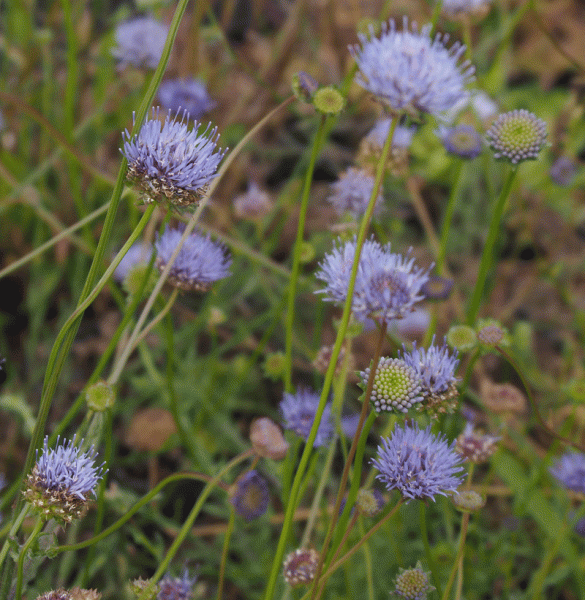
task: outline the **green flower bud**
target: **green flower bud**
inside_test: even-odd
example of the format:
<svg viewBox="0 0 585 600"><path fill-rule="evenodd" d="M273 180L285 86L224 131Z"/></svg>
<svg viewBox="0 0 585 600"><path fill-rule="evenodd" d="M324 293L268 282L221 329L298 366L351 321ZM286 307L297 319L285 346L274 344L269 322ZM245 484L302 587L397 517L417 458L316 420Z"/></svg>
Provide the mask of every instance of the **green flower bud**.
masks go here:
<svg viewBox="0 0 585 600"><path fill-rule="evenodd" d="M99 381L88 387L85 393L87 405L89 409L95 412L102 412L112 407L115 400L115 393L111 386L110 386L104 381Z"/></svg>
<svg viewBox="0 0 585 600"><path fill-rule="evenodd" d="M342 94L337 89L332 86L327 86L321 88L316 91L313 97L313 105L318 111L324 114L339 114L345 105L345 100Z"/></svg>

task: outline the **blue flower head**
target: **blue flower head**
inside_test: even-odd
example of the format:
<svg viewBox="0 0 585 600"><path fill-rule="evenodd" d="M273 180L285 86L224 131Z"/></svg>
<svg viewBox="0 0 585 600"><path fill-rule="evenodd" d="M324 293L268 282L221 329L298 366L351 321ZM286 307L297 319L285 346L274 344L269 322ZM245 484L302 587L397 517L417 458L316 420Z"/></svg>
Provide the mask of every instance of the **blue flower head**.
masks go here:
<svg viewBox="0 0 585 600"><path fill-rule="evenodd" d="M284 423L284 428L293 431L306 440L308 437L314 421L316 412L320 399L320 395L307 388L300 387L296 394L284 393L283 399L280 403L279 407ZM331 405L327 402L322 416L314 443L314 447L317 447L326 445L334 433L334 428L331 416Z"/></svg>
<svg viewBox="0 0 585 600"><path fill-rule="evenodd" d="M585 454L581 453L565 453L550 469L550 473L567 489L577 492L585 493Z"/></svg>
<svg viewBox="0 0 585 600"><path fill-rule="evenodd" d="M168 33L168 27L164 24L149 16L145 16L128 20L121 23L116 27L115 38L117 46L112 51L113 56L119 61L121 67L130 64L134 66L155 69L160 61Z"/></svg>
<svg viewBox="0 0 585 600"><path fill-rule="evenodd" d="M168 574L160 580L158 585L159 589L157 596L157 600L188 600L194 597L193 587L197 579L197 576L189 577L189 573L186 567L182 577L175 577L175 578Z"/></svg>
<svg viewBox="0 0 585 600"><path fill-rule="evenodd" d="M208 94L205 84L201 80L193 78L186 79L177 79L167 80L161 83L158 92L158 97L162 107L170 111L177 113L181 111L186 111L191 119L197 120L204 114L214 108L215 103Z"/></svg>
<svg viewBox="0 0 585 600"><path fill-rule="evenodd" d="M352 310L357 320L365 323L369 317L381 323L402 317L412 310L415 304L424 298L421 288L428 279L428 272L416 266L412 257L390 252L390 244L382 246L373 239L368 239L364 243L360 257L352 304ZM326 300L341 304L345 303L356 247L356 238L337 245L330 254L326 255L316 276L327 285L317 293L327 294Z"/></svg>
<svg viewBox="0 0 585 600"><path fill-rule="evenodd" d="M452 17L457 16L463 13L481 16L485 16L489 10L489 7L491 0L443 0L441 8L445 14Z"/></svg>
<svg viewBox="0 0 585 600"><path fill-rule="evenodd" d="M328 200L333 206L338 215L349 213L352 217L356 219L364 214L367 208L374 187L375 179L368 171L351 167L340 176L339 180L331 185L332 194L329 196ZM375 201L374 214L379 213L382 205L383 199L381 192L379 192Z"/></svg>
<svg viewBox="0 0 585 600"><path fill-rule="evenodd" d="M433 500L437 494L446 495L450 492L455 492L462 481L462 477L456 474L463 470L460 457L453 449L453 444L449 444L443 435L435 436L430 432L430 425L422 431L416 423L412 426L405 425L404 429L396 425L390 438L382 438L382 442L378 449L378 459L371 462L379 471L377 478L385 484L388 491L398 489L405 499L418 499L429 498Z"/></svg>
<svg viewBox="0 0 585 600"><path fill-rule="evenodd" d="M212 283L228 276L230 272L231 258L222 244L213 241L210 237L194 231L187 238L181 248L172 266L167 281L172 285L186 291L208 291ZM156 264L160 271L164 269L178 245L184 231L184 227L173 228L167 227L161 236L157 236L155 244L157 255Z"/></svg>
<svg viewBox="0 0 585 600"><path fill-rule="evenodd" d="M480 155L483 149L483 143L481 137L474 127L464 124L449 128L440 128L439 135L446 150L452 155L468 159L473 159Z"/></svg>
<svg viewBox="0 0 585 600"><path fill-rule="evenodd" d="M409 29L408 20L404 17L402 31L397 31L394 20L382 24L382 31L379 38L375 37L374 29L370 25L370 37L358 34L362 45L351 46L350 51L360 69L356 79L357 83L372 93L392 111L407 111L416 115L421 112L439 117L456 103L469 95L465 87L475 71L468 61L458 64L466 48L457 42L448 50L445 45L449 39L448 35L437 34L433 40L430 36L432 24L425 25L419 32L415 22Z"/></svg>
<svg viewBox="0 0 585 600"><path fill-rule="evenodd" d="M238 479L232 487L230 491L230 501L233 506L236 513L248 521L252 520L264 514L268 507L270 499L269 491L265 479L255 470L251 470Z"/></svg>
<svg viewBox="0 0 585 600"><path fill-rule="evenodd" d="M198 202L206 192L207 186L214 178L219 164L225 153L224 149L214 152L218 140L217 127L210 130L210 124L200 133L197 120L190 131L187 126L188 114L184 113L180 120L178 112L172 119L169 113L163 123L159 119L159 107L153 111L153 118L147 119L137 135L132 137L127 130L123 134L124 141L122 153L128 161L128 179L142 191L145 202L160 201L169 201L172 205L187 206Z"/></svg>
<svg viewBox="0 0 585 600"><path fill-rule="evenodd" d="M113 276L116 281L123 282L129 272L138 266L145 265L149 262L153 252L153 248L151 244L147 244L141 241L138 241L131 246L114 271Z"/></svg>
<svg viewBox="0 0 585 600"><path fill-rule="evenodd" d="M434 412L445 412L454 408L453 403L459 394L455 384L458 380L455 376L455 371L459 363L456 350L451 356L445 339L442 346L435 345L434 337L428 349L418 348L414 342L411 352L403 351L403 359L406 364L413 368L420 379L422 384L422 394L424 398L426 408Z"/></svg>
<svg viewBox="0 0 585 600"><path fill-rule="evenodd" d="M103 465L95 466L96 453L93 446L86 452L82 452L79 447L75 446L75 439L71 440L58 441L55 449L48 449L48 437L45 437L42 455L38 456L32 472L28 477L24 496L40 513L46 520L52 517L68 522L82 514L90 497L95 495L95 489L99 481L104 476Z"/></svg>

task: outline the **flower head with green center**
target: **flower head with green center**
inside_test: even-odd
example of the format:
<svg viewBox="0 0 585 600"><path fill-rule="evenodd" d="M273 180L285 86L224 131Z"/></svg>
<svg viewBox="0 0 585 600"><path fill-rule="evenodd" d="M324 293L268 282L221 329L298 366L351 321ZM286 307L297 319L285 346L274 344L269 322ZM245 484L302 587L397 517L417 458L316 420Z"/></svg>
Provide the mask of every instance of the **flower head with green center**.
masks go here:
<svg viewBox="0 0 585 600"><path fill-rule="evenodd" d="M422 382L415 369L403 360L396 358L382 357L379 361L374 377L373 389L370 399L377 412L385 411L406 413L412 406L423 401ZM364 387L366 385L370 375L370 366L360 373Z"/></svg>
<svg viewBox="0 0 585 600"><path fill-rule="evenodd" d="M358 34L361 45L350 46L350 52L354 58L360 71L356 78L357 83L376 96L393 111L422 112L440 116L457 102L469 96L465 87L475 71L468 61L458 64L466 48L457 42L448 50L445 45L450 36L437 34L433 40L430 36L432 24L425 25L419 33L416 23L408 24L408 19L404 17L402 31L397 31L395 22L383 23L380 38L376 37L372 25L369 30L370 37Z"/></svg>
<svg viewBox="0 0 585 600"><path fill-rule="evenodd" d="M390 438L382 438L382 442L378 449L378 459L371 462L380 471L376 477L385 484L388 491L397 489L405 499L420 499L429 498L434 500L437 494L445 495L456 491L463 479L456 474L463 470L460 457L442 434L435 436L430 432L430 425L422 431L416 422L413 426L405 425L404 429L396 425Z"/></svg>
<svg viewBox="0 0 585 600"><path fill-rule="evenodd" d="M230 501L234 508L236 513L248 521L255 519L265 513L269 505L270 497L266 482L262 476L255 470L251 470L238 479L232 487L230 491Z"/></svg>
<svg viewBox="0 0 585 600"><path fill-rule="evenodd" d="M145 121L137 135L131 136L127 130L123 133L124 143L121 151L128 161L128 169L127 178L141 190L145 202L157 201L162 202L168 201L171 205L186 206L199 202L206 192L208 184L214 179L219 164L225 154L224 150L215 151L218 139L217 127L210 129L210 124L202 132L198 132L199 124L195 121L192 129L188 129L186 122L189 117L185 111L179 120L179 112L172 119L169 113L163 123L159 119L159 107L153 110L153 117Z"/></svg>
<svg viewBox="0 0 585 600"><path fill-rule="evenodd" d="M463 512L476 512L485 506L485 498L475 491L469 490L464 490L452 496L452 502L457 509Z"/></svg>
<svg viewBox="0 0 585 600"><path fill-rule="evenodd" d="M473 159L481 154L483 147L482 139L478 132L470 125L459 125L452 128L441 128L439 132L442 142L446 150L452 155L467 159Z"/></svg>
<svg viewBox="0 0 585 600"><path fill-rule="evenodd" d="M42 455L38 456L32 472L28 476L24 493L25 498L40 514L45 519L53 518L68 522L82 515L91 496L95 496L95 490L99 481L104 476L103 465L95 466L96 453L93 446L86 452L82 452L79 447L75 446L75 440L66 440L60 443L58 439L56 449L48 449L48 437L45 437Z"/></svg>
<svg viewBox="0 0 585 600"><path fill-rule="evenodd" d="M429 573L423 571L419 560L414 568L406 569L399 568L399 573L395 581L395 589L392 593L397 596L406 600L426 600L427 594L435 589L429 582Z"/></svg>
<svg viewBox="0 0 585 600"><path fill-rule="evenodd" d="M321 112L323 114L338 114L345 107L345 100L341 92L332 86L328 86L317 89L312 98L313 104L317 111Z"/></svg>
<svg viewBox="0 0 585 600"><path fill-rule="evenodd" d="M500 114L486 133L487 140L494 153L496 159L506 160L515 165L526 160L535 160L538 156L547 139L546 123L527 110L522 109Z"/></svg>

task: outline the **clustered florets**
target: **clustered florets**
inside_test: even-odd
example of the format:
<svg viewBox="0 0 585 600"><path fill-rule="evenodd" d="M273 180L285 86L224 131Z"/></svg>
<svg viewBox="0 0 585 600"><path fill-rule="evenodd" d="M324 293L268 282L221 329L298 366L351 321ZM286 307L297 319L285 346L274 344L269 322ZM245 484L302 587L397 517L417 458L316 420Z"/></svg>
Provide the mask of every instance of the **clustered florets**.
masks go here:
<svg viewBox="0 0 585 600"><path fill-rule="evenodd" d="M283 575L286 582L293 587L310 583L314 579L319 559L319 553L314 549L301 549L296 550L288 555L285 559L283 565Z"/></svg>
<svg viewBox="0 0 585 600"><path fill-rule="evenodd" d="M197 575L190 577L187 569L185 569L182 577L173 577L169 574L168 574L158 582L158 589L157 600L188 600L194 597L193 587L197 579Z"/></svg>
<svg viewBox="0 0 585 600"><path fill-rule="evenodd" d="M255 470L251 470L246 473L237 480L231 488L230 493L230 501L233 506L236 513L248 521L252 520L264 514L268 508L270 497L268 487L263 477Z"/></svg>
<svg viewBox="0 0 585 600"><path fill-rule="evenodd" d="M199 125L196 121L190 131L187 126L188 116L185 112L180 120L177 112L173 118L168 114L163 123L159 119L159 108L153 111L153 118L146 120L137 135L133 136L126 130L123 134L124 142L122 152L128 162L127 177L142 191L145 202L166 201L178 206L188 206L197 202L203 197L210 181L215 177L217 168L226 151L220 149L215 152L218 138L217 127L210 129L209 124L203 132L198 133Z"/></svg>
<svg viewBox="0 0 585 600"><path fill-rule="evenodd" d="M480 155L483 149L483 143L481 137L474 127L467 125L459 125L451 128L443 128L439 130L440 137L445 148L449 153L462 158L469 159L473 159Z"/></svg>
<svg viewBox="0 0 585 600"><path fill-rule="evenodd" d="M182 111L186 111L190 119L197 120L204 114L214 108L215 103L208 94L205 84L201 80L193 78L177 79L167 80L161 83L158 92L158 97L162 107L175 113Z"/></svg>
<svg viewBox="0 0 585 600"><path fill-rule="evenodd" d="M395 581L395 588L392 593L397 596L406 600L426 600L427 594L435 589L429 582L429 573L423 571L421 564L419 560L414 568L407 569L399 568L399 573Z"/></svg>
<svg viewBox="0 0 585 600"><path fill-rule="evenodd" d="M221 244L213 241L210 237L194 231L186 239L172 265L167 281L172 285L186 291L208 291L214 282L229 276L230 272L231 258L225 247ZM184 227L173 228L167 227L162 235L158 236L155 245L157 252L156 264L160 272L164 269L178 245L184 231Z"/></svg>
<svg viewBox="0 0 585 600"><path fill-rule="evenodd" d="M283 399L280 403L279 407L284 423L284 428L293 431L304 439L308 438L313 424L320 399L320 395L307 388L300 387L296 394L284 393ZM333 422L331 416L331 406L328 402L325 406L314 443L314 447L323 446L328 443L334 432Z"/></svg>
<svg viewBox="0 0 585 600"><path fill-rule="evenodd" d="M40 514L45 519L54 518L68 522L82 515L91 496L95 494L95 489L104 472L103 465L95 466L96 453L93 446L86 452L82 452L79 447L75 446L75 440L65 440L54 449L48 449L48 437L45 437L42 453L39 458L37 450L37 460L32 472L28 475L26 487L23 493L26 499Z"/></svg>
<svg viewBox="0 0 585 600"><path fill-rule="evenodd" d="M457 438L455 448L456 452L461 455L463 459L476 464L484 462L496 451L498 442L501 438L494 436L481 434L474 429L473 423L468 422L462 434Z"/></svg>
<svg viewBox="0 0 585 600"><path fill-rule="evenodd" d="M413 309L414 305L424 298L421 289L428 278L428 272L416 266L412 257L390 252L390 244L383 246L373 239L368 239L364 243L360 257L353 295L352 310L357 320L365 322L369 319L374 319L380 323L386 323L393 319L401 318ZM356 238L337 245L330 254L326 255L316 276L327 285L316 293L326 294L326 300L341 304L345 302L356 249Z"/></svg>
<svg viewBox="0 0 585 600"><path fill-rule="evenodd" d="M489 144L494 151L495 159L507 160L514 165L525 160L535 160L538 156L547 139L546 122L538 118L532 113L524 109L520 109L500 114L486 133L486 137Z"/></svg>
<svg viewBox="0 0 585 600"><path fill-rule="evenodd" d="M374 377L373 386L370 400L373 404L377 412L385 411L406 413L414 405L423 401L421 381L414 369L399 358L382 357L379 361ZM366 385L369 378L371 369L367 367L361 374L363 385Z"/></svg>
<svg viewBox="0 0 585 600"><path fill-rule="evenodd" d="M577 492L585 493L585 454L581 453L565 453L550 469L550 473L567 489Z"/></svg>
<svg viewBox="0 0 585 600"><path fill-rule="evenodd" d="M155 69L160 61L168 33L168 27L164 24L149 16L145 16L128 20L121 23L116 27L115 38L117 45L112 51L113 56L120 61L120 67L130 64L134 66Z"/></svg>
<svg viewBox="0 0 585 600"><path fill-rule="evenodd" d="M433 41L430 36L432 25L425 25L419 33L416 23L412 23L410 28L406 17L404 17L402 31L397 31L394 20L382 24L382 32L379 38L375 37L374 28L370 27L370 36L358 35L362 46L356 45L350 47L350 52L356 61L360 71L356 77L356 82L375 95L392 110L397 111L421 112L439 116L468 95L464 85L472 78L474 70L468 61L458 64L466 48L457 42L449 50L445 46L450 36L437 34Z"/></svg>
<svg viewBox="0 0 585 600"><path fill-rule="evenodd" d="M396 426L390 438L382 438L382 442L378 449L378 459L371 462L380 471L376 478L384 483L389 491L397 489L405 499L414 499L433 498L438 494L446 495L456 491L462 480L457 474L463 469L459 455L453 449L453 444L449 444L443 435L435 436L430 432L430 425L422 431L416 423L412 426L407 425L403 428Z"/></svg>
<svg viewBox="0 0 585 600"><path fill-rule="evenodd" d="M365 212L374 188L375 178L368 171L351 167L340 176L339 180L331 185L332 194L328 197L328 201L332 204L337 214L341 215L348 213L355 218L362 216ZM383 201L383 197L380 190L375 201L374 210L374 214L379 213Z"/></svg>

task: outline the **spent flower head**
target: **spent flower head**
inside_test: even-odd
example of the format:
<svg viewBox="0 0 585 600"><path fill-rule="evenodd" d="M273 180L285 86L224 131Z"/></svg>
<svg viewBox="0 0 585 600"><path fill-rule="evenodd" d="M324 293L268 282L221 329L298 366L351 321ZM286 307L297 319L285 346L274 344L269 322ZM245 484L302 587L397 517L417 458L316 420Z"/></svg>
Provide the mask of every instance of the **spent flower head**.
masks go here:
<svg viewBox="0 0 585 600"><path fill-rule="evenodd" d="M300 548L287 555L283 563L283 575L285 580L290 586L295 587L308 584L312 582L315 576L320 554L314 549L306 549Z"/></svg>
<svg viewBox="0 0 585 600"><path fill-rule="evenodd" d="M390 244L383 246L373 239L366 239L360 257L353 296L352 309L354 316L363 323L370 318L382 323L404 316L413 309L414 305L424 298L421 288L428 279L428 272L416 266L412 257L390 252ZM341 304L345 303L356 247L356 238L335 246L331 253L326 255L316 276L327 285L317 292L326 295L326 300Z"/></svg>
<svg viewBox="0 0 585 600"><path fill-rule="evenodd" d="M379 471L377 478L385 484L389 492L397 488L405 499L418 499L429 498L434 500L437 494L446 495L451 492L455 492L462 481L462 477L456 474L463 470L460 456L453 450L453 444L449 444L443 434L434 437L430 430L430 425L422 431L416 422L413 426L407 425L403 428L396 426L390 438L382 438L382 442L378 449L378 459L371 462Z"/></svg>
<svg viewBox="0 0 585 600"><path fill-rule="evenodd" d="M415 341L412 350L408 352L404 349L402 357L405 363L414 369L421 382L425 406L435 412L444 412L453 408L453 403L459 394L455 384L458 380L455 376L455 371L459 363L456 351L451 355L445 340L442 346L436 345L434 335L429 349L417 348Z"/></svg>
<svg viewBox="0 0 585 600"><path fill-rule="evenodd" d="M435 589L430 583L429 579L430 573L423 571L421 562L419 560L414 568L407 569L399 568L399 573L395 580L395 589L391 594L407 600L427 600L427 594Z"/></svg>
<svg viewBox="0 0 585 600"><path fill-rule="evenodd" d="M179 120L179 112L172 118L168 113L163 123L159 119L160 108L155 108L152 118L147 118L137 135L131 136L127 129L123 133L124 143L121 151L128 161L127 178L141 190L145 202L168 202L172 205L183 207L199 202L206 192L208 184L215 178L218 166L226 151L216 148L218 138L217 127L210 129L210 123L202 132L198 132L199 124L195 121L191 130L187 127L188 115L185 111Z"/></svg>
<svg viewBox="0 0 585 600"><path fill-rule="evenodd" d="M248 521L250 521L264 514L268 508L270 497L268 487L264 478L255 470L250 470L242 476L232 485L229 493L230 501L233 506L236 513Z"/></svg>
<svg viewBox="0 0 585 600"><path fill-rule="evenodd" d="M84 511L91 496L95 496L95 490L99 481L104 475L103 464L96 466L95 461L97 454L92 445L87 452L82 452L79 447L75 446L75 440L64 440L60 444L58 438L56 449L48 449L48 436L45 438L41 456L37 455L36 462L31 474L28 475L24 492L25 499L46 519L53 518L69 522L74 518L78 518Z"/></svg>
<svg viewBox="0 0 585 600"><path fill-rule="evenodd" d="M86 589L75 587L68 590L62 588L48 592L38 596L36 600L100 600L101 596L101 593L94 589Z"/></svg>
<svg viewBox="0 0 585 600"><path fill-rule="evenodd" d="M577 492L585 493L585 454L569 452L563 455L549 470L552 475L559 481L559 483L569 490Z"/></svg>
<svg viewBox="0 0 585 600"><path fill-rule="evenodd" d="M523 161L537 159L539 154L547 139L546 123L524 108L500 114L486 133L487 142L494 151L494 158L502 160L506 160L515 165Z"/></svg>
<svg viewBox="0 0 585 600"><path fill-rule="evenodd" d="M463 124L449 128L444 127L439 129L439 135L446 150L452 155L467 159L473 159L480 155L483 149L483 142L481 137L474 127Z"/></svg>
<svg viewBox="0 0 585 600"><path fill-rule="evenodd" d="M194 231L186 239L179 252L172 266L167 281L172 285L186 291L208 291L213 283L230 275L231 257L223 245L214 241L207 235ZM179 243L185 227L172 228L167 226L163 234L157 237L155 244L157 252L156 264L161 272L166 266Z"/></svg>
<svg viewBox="0 0 585 600"><path fill-rule="evenodd" d="M465 427L463 432L457 437L455 448L456 452L460 454L464 460L477 464L487 461L492 454L496 451L498 441L502 438L481 433L475 429L473 423L468 422Z"/></svg>
<svg viewBox="0 0 585 600"><path fill-rule="evenodd" d="M124 21L117 26L115 32L115 40L117 45L112 51L113 56L119 61L121 68L128 64L138 67L144 67L152 69L156 68L161 58L168 33L168 26L149 16L143 16Z"/></svg>
<svg viewBox="0 0 585 600"><path fill-rule="evenodd" d="M194 597L193 587L197 579L197 575L190 577L187 569L185 569L182 577L173 577L168 574L158 582L159 590L157 596L157 600L188 600Z"/></svg>
<svg viewBox="0 0 585 600"><path fill-rule="evenodd" d="M337 214L341 215L348 213L356 219L362 216L365 212L367 208L374 188L375 178L370 172L363 169L351 167L340 176L339 180L331 185L331 190L332 194L328 197L328 201L332 204ZM379 213L384 199L380 189L375 201L374 210L374 214Z"/></svg>
<svg viewBox="0 0 585 600"><path fill-rule="evenodd" d="M370 400L373 404L377 412L385 411L406 413L414 405L423 401L422 382L415 369L403 360L397 358L383 357L379 360L374 377L373 386ZM362 384L365 388L370 375L371 370L368 366L365 371L361 372Z"/></svg>
<svg viewBox="0 0 585 600"><path fill-rule="evenodd" d="M284 428L293 431L306 440L308 437L313 424L320 399L320 395L308 388L300 387L295 394L285 393L279 407L284 423ZM334 428L331 416L331 406L328 402L325 406L314 443L315 447L323 446L327 444L334 432Z"/></svg>
<svg viewBox="0 0 585 600"><path fill-rule="evenodd" d="M369 28L370 37L358 34L361 44L349 48L360 70L356 78L357 83L368 90L393 111L405 110L415 114L419 112L426 113L439 117L455 103L469 95L465 87L475 71L468 61L459 62L466 48L457 42L448 50L445 45L450 36L437 34L433 40L430 36L432 24L425 25L419 32L416 23L408 24L408 19L404 17L402 31L397 31L394 20L382 24L382 31L379 38L375 36L373 26Z"/></svg>

